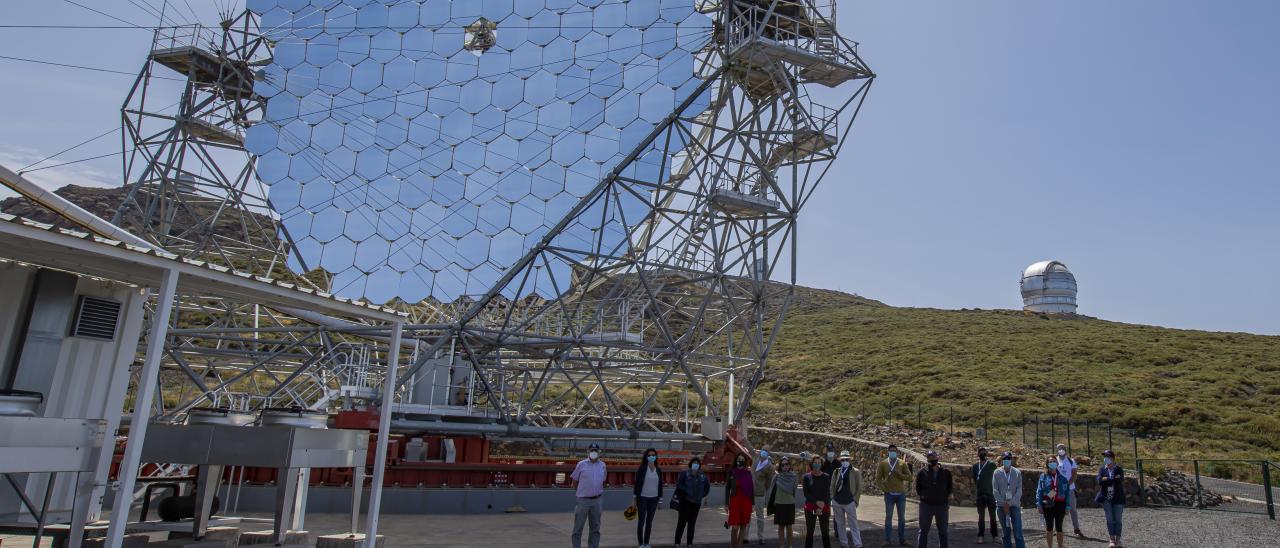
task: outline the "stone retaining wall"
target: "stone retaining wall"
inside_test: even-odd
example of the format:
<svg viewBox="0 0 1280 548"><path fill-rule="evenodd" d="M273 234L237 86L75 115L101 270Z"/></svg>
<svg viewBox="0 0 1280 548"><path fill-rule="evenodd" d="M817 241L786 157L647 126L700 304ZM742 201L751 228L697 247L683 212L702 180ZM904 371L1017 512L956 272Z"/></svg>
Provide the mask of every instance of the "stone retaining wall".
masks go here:
<svg viewBox="0 0 1280 548"><path fill-rule="evenodd" d="M850 450L853 465L862 470L864 477L864 493L881 494L879 488L872 479L875 468L886 456L887 444L853 437L760 427L749 427L748 433L753 445L757 447L769 445L774 452L793 453L822 451L828 441L834 443L837 451ZM970 474L970 464L942 463L952 472L954 489L951 504L964 505L975 505L975 483ZM1097 488L1096 477L1090 474L1077 478L1078 504L1082 507L1095 507L1093 500ZM1024 481L1022 507L1034 507L1035 490L1040 473L1039 465L1032 469L1020 466ZM922 454L906 448L898 448L904 459L916 472L925 466L927 462ZM1127 506L1139 506L1137 480L1131 477L1126 479Z"/></svg>

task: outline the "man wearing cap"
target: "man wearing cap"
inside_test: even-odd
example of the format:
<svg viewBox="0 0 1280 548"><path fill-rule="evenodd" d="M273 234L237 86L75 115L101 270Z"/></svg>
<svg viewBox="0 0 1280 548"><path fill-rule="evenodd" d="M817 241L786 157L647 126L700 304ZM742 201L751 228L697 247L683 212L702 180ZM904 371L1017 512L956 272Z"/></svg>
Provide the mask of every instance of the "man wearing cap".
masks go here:
<svg viewBox="0 0 1280 548"><path fill-rule="evenodd" d="M975 495L978 514L978 544L984 544L985 527L988 516L991 523L991 535L993 542L999 537L996 519L996 507L992 491L992 478L997 466L988 459L988 449L981 446L978 450L978 462L971 467L971 476L975 483L976 491Z"/></svg>
<svg viewBox="0 0 1280 548"><path fill-rule="evenodd" d="M951 472L940 465L938 452L931 450L926 455L928 466L916 474L916 490L920 501L919 508L919 531L917 548L927 548L929 531L935 520L937 524L940 548L948 548L948 525L949 503L953 488Z"/></svg>
<svg viewBox="0 0 1280 548"><path fill-rule="evenodd" d="M1023 485L1020 471L1014 465L1014 458L1012 452L1006 451L1001 455L999 465L994 472L992 478L992 492L1003 533L1002 540L1003 548L1026 548L1023 533L1023 527L1020 509Z"/></svg>
<svg viewBox="0 0 1280 548"><path fill-rule="evenodd" d="M851 544L855 548L862 548L862 543L856 510L860 495L862 484L861 470L852 465L850 452L845 450L840 453L839 460L840 466L835 469L831 485L832 508L835 520L835 529L837 538L842 547L849 548Z"/></svg>
<svg viewBox="0 0 1280 548"><path fill-rule="evenodd" d="M581 538L584 525L589 521L590 529L588 543L588 548L599 548L601 533L602 499L606 474L606 465L600 458L600 446L595 443L590 443L588 457L578 462L570 477L577 497L574 525L571 539L573 548L581 548Z"/></svg>
<svg viewBox="0 0 1280 548"><path fill-rule="evenodd" d="M909 464L901 458L898 449L895 444L890 444L887 449L887 458L879 462L875 474L875 481L883 494L885 506L884 545L889 546L892 529L894 510L897 509L898 521L898 537L900 546L907 546L905 520L906 492L912 476Z"/></svg>

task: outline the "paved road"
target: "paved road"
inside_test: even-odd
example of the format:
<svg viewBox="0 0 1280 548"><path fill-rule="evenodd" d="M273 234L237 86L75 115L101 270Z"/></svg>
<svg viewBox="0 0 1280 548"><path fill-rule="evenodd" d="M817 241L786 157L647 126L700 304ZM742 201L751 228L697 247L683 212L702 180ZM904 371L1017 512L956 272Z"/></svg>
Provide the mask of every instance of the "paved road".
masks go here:
<svg viewBox="0 0 1280 548"><path fill-rule="evenodd" d="M563 512L516 514L460 515L383 515L380 532L386 534L386 548L494 548L567 546L573 515ZM1133 548L1280 547L1280 523L1259 515L1177 509L1131 508L1125 514L1125 545ZM1104 518L1100 509L1087 508L1080 511L1085 538L1068 537L1065 548L1104 548L1107 543ZM606 512L602 547L636 547L634 522L624 521L619 512ZM723 547L728 545L720 508L707 508L699 519L697 546ZM977 547L975 513L971 508L954 508L949 546L968 548ZM882 519L873 501L864 500L861 527L865 548L882 548ZM338 514L312 514L307 517L308 528L315 534L330 534L345 531L347 516ZM674 535L674 513L668 510L658 512L652 536L653 547L667 547ZM1033 510L1026 510L1026 543L1033 548L1044 546L1044 535ZM3 546L30 546L30 538L0 537ZM917 528L914 519L908 519L908 537L914 539ZM801 518L795 546L803 546L803 522ZM763 546L778 546L775 528ZM755 547L755 528L753 522L751 540ZM935 536L928 546L938 546ZM999 546L988 542L983 548Z"/></svg>
<svg viewBox="0 0 1280 548"><path fill-rule="evenodd" d="M502 548L521 546L567 546L573 517L566 513L529 513L476 516L424 516L390 515L382 516L382 531L387 534L387 547L425 548L450 547ZM1125 522L1125 545L1134 548L1271 547L1280 546L1280 524L1258 515L1176 509L1133 508L1127 511ZM1107 541L1104 517L1100 509L1082 509L1081 518L1086 538L1069 537L1065 548L1105 548ZM606 512L602 547L636 547L634 522L625 522L619 512ZM698 546L715 547L728 546L721 510L708 508L699 519ZM949 546L977 547L975 512L968 508L954 508ZM865 548L882 548L882 509L876 512L874 501L864 500L861 526ZM652 546L669 546L674 532L674 512L665 509L658 514L652 535ZM338 515L313 515L308 517L308 527L322 533L340 529L346 517ZM1027 510L1025 539L1032 548L1045 545L1034 510ZM765 546L777 546L776 529L769 527ZM908 519L908 537L914 539L916 531L915 519ZM803 546L803 522L799 522L796 546ZM756 546L754 522L751 527L752 546ZM999 546L988 542L983 548ZM937 546L936 536L929 546ZM907 516L916 514L913 508Z"/></svg>
<svg viewBox="0 0 1280 548"><path fill-rule="evenodd" d="M1246 503L1257 504L1265 504L1266 489L1263 485L1205 477L1201 477L1200 481L1203 488L1218 494L1233 496ZM1272 486L1273 501L1280 505L1280 486ZM1273 482L1280 482L1280 477L1273 477Z"/></svg>

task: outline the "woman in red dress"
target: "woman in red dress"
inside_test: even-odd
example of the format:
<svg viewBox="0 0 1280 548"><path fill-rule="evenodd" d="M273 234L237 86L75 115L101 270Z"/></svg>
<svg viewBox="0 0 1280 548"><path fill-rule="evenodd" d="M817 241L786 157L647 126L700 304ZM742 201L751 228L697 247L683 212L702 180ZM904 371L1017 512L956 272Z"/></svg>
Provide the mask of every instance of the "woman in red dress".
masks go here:
<svg viewBox="0 0 1280 548"><path fill-rule="evenodd" d="M726 494L728 520L725 524L730 528L732 548L741 548L745 541L753 507L754 488L752 474L747 463L747 458L743 455L736 455L733 468L727 473Z"/></svg>

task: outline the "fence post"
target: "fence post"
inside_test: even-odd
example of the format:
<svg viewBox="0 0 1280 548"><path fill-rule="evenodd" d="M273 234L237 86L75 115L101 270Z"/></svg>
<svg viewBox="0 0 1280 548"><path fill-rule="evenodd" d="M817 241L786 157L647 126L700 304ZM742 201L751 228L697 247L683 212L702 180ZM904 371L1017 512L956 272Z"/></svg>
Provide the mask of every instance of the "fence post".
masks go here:
<svg viewBox="0 0 1280 548"><path fill-rule="evenodd" d="M1193 460L1193 465L1196 483L1196 508L1203 508L1202 497L1202 488L1200 476L1200 471L1199 460Z"/></svg>
<svg viewBox="0 0 1280 548"><path fill-rule="evenodd" d="M1067 430L1066 434L1067 438L1067 450L1069 455L1074 455L1072 440L1072 436L1071 429L1072 421L1069 417L1066 422L1066 426Z"/></svg>
<svg viewBox="0 0 1280 548"><path fill-rule="evenodd" d="M986 439L991 439L991 435L989 425L989 410L984 410L984 432Z"/></svg>
<svg viewBox="0 0 1280 548"><path fill-rule="evenodd" d="M950 420L949 418L950 426L950 432L953 437L955 434L955 424L954 426L955 418L954 407L950 405L949 410Z"/></svg>
<svg viewBox="0 0 1280 548"><path fill-rule="evenodd" d="M1091 432L1089 420L1085 418L1086 436L1086 452L1092 459L1093 453L1091 447Z"/></svg>
<svg viewBox="0 0 1280 548"><path fill-rule="evenodd" d="M1040 432L1040 418L1037 414L1035 417L1035 431L1034 429L1035 436L1034 440L1033 447L1039 448Z"/></svg>
<svg viewBox="0 0 1280 548"><path fill-rule="evenodd" d="M1130 431L1131 436L1134 455L1136 460L1138 457L1138 447L1137 434L1135 429Z"/></svg>
<svg viewBox="0 0 1280 548"><path fill-rule="evenodd" d="M1135 464L1138 473L1139 491L1139 496L1140 506L1146 506L1145 485L1145 479L1143 467L1141 459L1135 459Z"/></svg>
<svg viewBox="0 0 1280 548"><path fill-rule="evenodd" d="M922 417L922 403L918 401L917 406L917 427L923 430L926 430Z"/></svg>
<svg viewBox="0 0 1280 548"><path fill-rule="evenodd" d="M1022 417L1022 441L1023 445L1027 445L1027 420L1025 412Z"/></svg>
<svg viewBox="0 0 1280 548"><path fill-rule="evenodd" d="M1263 484L1265 491L1265 499L1269 516L1271 520L1276 520L1274 500L1270 473L1270 469L1273 464L1268 461L1263 461Z"/></svg>

